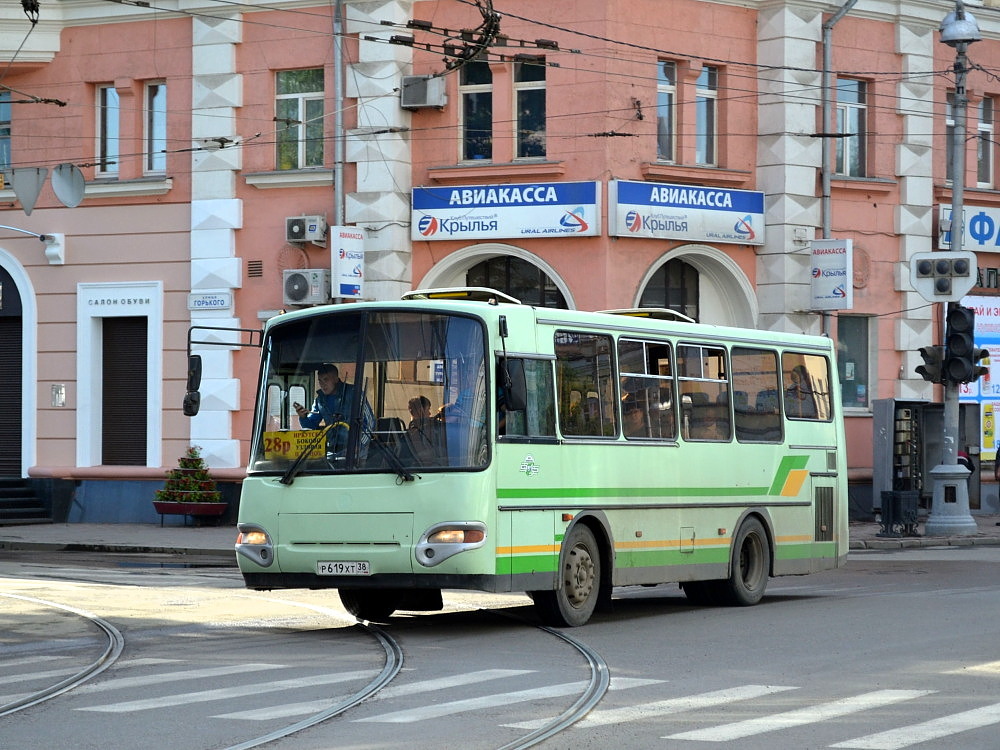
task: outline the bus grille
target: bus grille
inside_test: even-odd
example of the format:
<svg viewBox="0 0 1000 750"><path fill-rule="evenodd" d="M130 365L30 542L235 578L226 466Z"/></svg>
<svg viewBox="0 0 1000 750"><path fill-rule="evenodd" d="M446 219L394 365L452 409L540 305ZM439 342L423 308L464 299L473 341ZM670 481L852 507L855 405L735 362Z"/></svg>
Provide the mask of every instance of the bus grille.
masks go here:
<svg viewBox="0 0 1000 750"><path fill-rule="evenodd" d="M815 541L832 541L834 530L834 487L816 487L815 492Z"/></svg>

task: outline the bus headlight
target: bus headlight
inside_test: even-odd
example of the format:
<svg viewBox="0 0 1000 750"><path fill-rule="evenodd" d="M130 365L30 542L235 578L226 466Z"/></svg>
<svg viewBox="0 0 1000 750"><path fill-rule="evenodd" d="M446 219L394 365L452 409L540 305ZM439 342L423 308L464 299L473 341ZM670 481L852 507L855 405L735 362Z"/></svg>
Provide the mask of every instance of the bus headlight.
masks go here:
<svg viewBox="0 0 1000 750"><path fill-rule="evenodd" d="M247 524L238 524L239 533L235 545L237 554L242 556L256 564L262 567L269 567L273 562L274 558L272 541L266 531L259 527Z"/></svg>
<svg viewBox="0 0 1000 750"><path fill-rule="evenodd" d="M420 564L426 567L432 567L455 555L465 551L483 546L487 535L486 525L480 522L446 522L432 526L423 533L415 548L415 557Z"/></svg>

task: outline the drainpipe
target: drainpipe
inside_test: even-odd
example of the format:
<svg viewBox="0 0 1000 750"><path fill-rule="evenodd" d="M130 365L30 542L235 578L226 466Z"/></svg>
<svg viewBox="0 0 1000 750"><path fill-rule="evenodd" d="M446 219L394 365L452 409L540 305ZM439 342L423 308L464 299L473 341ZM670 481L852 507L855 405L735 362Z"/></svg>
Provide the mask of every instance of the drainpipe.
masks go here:
<svg viewBox="0 0 1000 750"><path fill-rule="evenodd" d="M344 226L345 203L343 194L344 184L344 164L345 152L343 114L344 104L343 21L343 0L336 0L334 8L333 30L334 36L334 156L334 188L333 225Z"/></svg>
<svg viewBox="0 0 1000 750"><path fill-rule="evenodd" d="M848 0L838 11L822 25L822 85L821 182L822 186L821 205L822 239L829 239L831 232L831 178L832 174L831 159L831 140L836 132L833 104L833 92L831 68L832 64L832 29L854 6L858 0ZM822 315L821 333L827 336L830 312L824 311Z"/></svg>

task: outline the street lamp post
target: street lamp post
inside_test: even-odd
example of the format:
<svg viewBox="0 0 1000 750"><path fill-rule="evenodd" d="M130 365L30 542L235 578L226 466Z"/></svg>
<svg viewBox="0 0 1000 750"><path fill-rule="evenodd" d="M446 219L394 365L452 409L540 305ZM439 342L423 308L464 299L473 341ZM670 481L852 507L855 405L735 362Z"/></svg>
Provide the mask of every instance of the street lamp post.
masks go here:
<svg viewBox="0 0 1000 750"><path fill-rule="evenodd" d="M959 432L959 385L945 377L945 396L943 414L943 444L941 464L930 471L934 481L931 511L925 525L925 534L929 536L969 533L976 533L978 526L970 514L968 492L968 470L957 463ZM968 97L966 91L967 59L966 54L969 45L982 39L979 28L973 16L965 10L962 0L956 0L956 10L947 15L940 25L941 41L956 49L955 74L955 94L953 107L952 174L951 251L962 251L964 234L964 192L966 153Z"/></svg>

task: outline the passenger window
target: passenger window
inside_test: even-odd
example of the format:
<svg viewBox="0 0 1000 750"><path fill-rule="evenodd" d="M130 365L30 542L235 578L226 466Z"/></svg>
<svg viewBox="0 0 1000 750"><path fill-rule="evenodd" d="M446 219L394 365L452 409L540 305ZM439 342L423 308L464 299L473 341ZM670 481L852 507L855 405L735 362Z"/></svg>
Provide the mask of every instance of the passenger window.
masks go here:
<svg viewBox="0 0 1000 750"><path fill-rule="evenodd" d="M612 342L609 336L565 331L559 331L555 333L556 376L560 432L567 436L613 437L617 434L615 396L612 362Z"/></svg>
<svg viewBox="0 0 1000 750"><path fill-rule="evenodd" d="M729 406L729 387L727 374L725 350L718 347L685 344L677 346L677 367L682 419L682 435L688 440L728 441L732 435L732 425Z"/></svg>
<svg viewBox="0 0 1000 750"><path fill-rule="evenodd" d="M783 435L781 418L779 409L778 388L777 353L770 350L735 347L731 350L734 416L736 437L739 442L781 442Z"/></svg>
<svg viewBox="0 0 1000 750"><path fill-rule="evenodd" d="M626 438L646 438L675 440L677 436L677 426L671 349L667 343L622 339L618 343L618 349L623 432Z"/></svg>
<svg viewBox="0 0 1000 750"><path fill-rule="evenodd" d="M832 412L830 392L829 364L826 357L786 351L782 356L782 372L783 394L785 413L788 418L826 421L830 420Z"/></svg>

